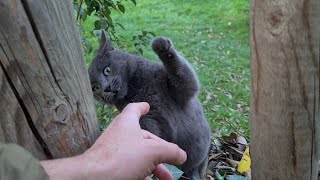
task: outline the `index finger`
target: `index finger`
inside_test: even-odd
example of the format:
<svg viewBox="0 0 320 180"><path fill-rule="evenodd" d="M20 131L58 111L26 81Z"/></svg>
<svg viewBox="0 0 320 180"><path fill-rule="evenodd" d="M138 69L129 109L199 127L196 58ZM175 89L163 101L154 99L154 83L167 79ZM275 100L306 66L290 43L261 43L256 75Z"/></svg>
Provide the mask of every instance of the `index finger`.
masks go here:
<svg viewBox="0 0 320 180"><path fill-rule="evenodd" d="M121 126L125 125L131 127L139 127L140 130L140 128L139 121L140 117L148 112L150 108L149 104L145 102L142 102L138 103L131 103L126 106L119 115L117 115L114 119L112 123L112 126L122 125Z"/></svg>

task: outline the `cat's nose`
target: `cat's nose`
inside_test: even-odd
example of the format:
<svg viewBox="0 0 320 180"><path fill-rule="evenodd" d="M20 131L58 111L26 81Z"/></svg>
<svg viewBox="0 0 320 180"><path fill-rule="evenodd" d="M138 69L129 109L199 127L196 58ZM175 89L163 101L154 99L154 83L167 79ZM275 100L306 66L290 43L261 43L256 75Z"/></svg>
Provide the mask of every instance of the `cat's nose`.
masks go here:
<svg viewBox="0 0 320 180"><path fill-rule="evenodd" d="M101 86L97 84L96 84L92 86L92 91L95 93L100 91L101 90Z"/></svg>
<svg viewBox="0 0 320 180"><path fill-rule="evenodd" d="M111 92L111 88L110 85L107 85L105 89L103 90L106 92Z"/></svg>

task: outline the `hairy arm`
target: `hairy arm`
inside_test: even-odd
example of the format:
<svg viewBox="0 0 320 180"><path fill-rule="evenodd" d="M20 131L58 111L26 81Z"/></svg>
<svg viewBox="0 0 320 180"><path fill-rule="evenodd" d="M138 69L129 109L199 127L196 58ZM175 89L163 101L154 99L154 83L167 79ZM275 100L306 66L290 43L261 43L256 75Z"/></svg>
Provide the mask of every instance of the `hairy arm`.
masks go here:
<svg viewBox="0 0 320 180"><path fill-rule="evenodd" d="M176 145L168 142L146 131L142 130L139 124L140 117L149 111L149 105L146 103L136 103L127 105L121 113L117 116L103 133L97 140L90 149L83 154L73 157L55 160L42 161L41 163L51 180L59 179L68 180L112 179L128 179L137 180L144 179L153 174L161 180L173 179L173 177L167 169L160 163L181 164L185 162L187 158L186 153ZM128 162L134 162L134 166L127 167Z"/></svg>

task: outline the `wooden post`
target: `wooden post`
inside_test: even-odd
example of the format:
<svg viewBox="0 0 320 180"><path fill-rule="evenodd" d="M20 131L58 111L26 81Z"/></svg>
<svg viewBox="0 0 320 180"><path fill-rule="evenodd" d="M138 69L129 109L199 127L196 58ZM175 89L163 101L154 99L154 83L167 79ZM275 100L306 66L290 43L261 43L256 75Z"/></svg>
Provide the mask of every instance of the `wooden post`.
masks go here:
<svg viewBox="0 0 320 180"><path fill-rule="evenodd" d="M318 177L320 154L320 127L319 104L319 71L320 15L320 0L251 0L251 98L251 141L252 175L253 179L261 180L266 179L292 180L293 179L317 179Z"/></svg>
<svg viewBox="0 0 320 180"><path fill-rule="evenodd" d="M0 112L0 142L9 143L16 143L22 145L40 159L66 157L84 152L95 140L99 136L99 132L88 75L85 65L79 36L72 6L72 1L56 0L0 0Z"/></svg>

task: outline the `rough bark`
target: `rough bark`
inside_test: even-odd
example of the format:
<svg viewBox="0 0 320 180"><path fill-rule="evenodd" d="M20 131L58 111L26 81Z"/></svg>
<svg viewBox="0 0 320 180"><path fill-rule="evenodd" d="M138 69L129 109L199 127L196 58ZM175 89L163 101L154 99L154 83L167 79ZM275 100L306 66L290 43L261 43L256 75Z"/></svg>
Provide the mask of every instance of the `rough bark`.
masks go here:
<svg viewBox="0 0 320 180"><path fill-rule="evenodd" d="M64 157L81 153L87 149L95 140L98 136L99 132L88 75L85 65L78 32L71 1L31 0L0 0L0 7L0 100L0 142L20 144L29 150L40 159Z"/></svg>
<svg viewBox="0 0 320 180"><path fill-rule="evenodd" d="M277 179L281 180L288 179L318 179L320 147L320 127L319 104L319 79L320 7L320 0L251 0L251 111L251 141L252 175L253 179Z"/></svg>

